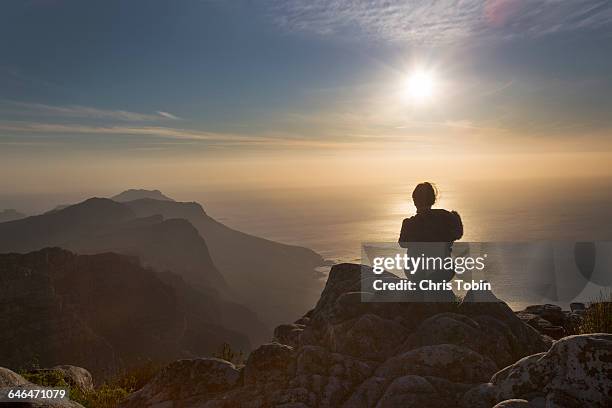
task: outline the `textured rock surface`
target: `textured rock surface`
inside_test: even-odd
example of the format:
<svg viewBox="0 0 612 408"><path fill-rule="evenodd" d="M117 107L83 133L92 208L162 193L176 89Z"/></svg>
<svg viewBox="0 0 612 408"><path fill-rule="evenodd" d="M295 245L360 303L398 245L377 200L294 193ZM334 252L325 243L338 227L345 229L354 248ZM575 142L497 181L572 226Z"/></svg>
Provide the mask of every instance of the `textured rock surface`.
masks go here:
<svg viewBox="0 0 612 408"><path fill-rule="evenodd" d="M508 400L501 402L498 404L496 404L494 408L529 408L533 406L529 403L529 401L521 399L511 399L513 400Z"/></svg>
<svg viewBox="0 0 612 408"><path fill-rule="evenodd" d="M529 401L530 406L562 407L566 408L583 407L612 407L612 334L591 334L566 337L554 343L549 351L528 356L496 373L488 384L479 385L465 394L462 403L464 407L474 407L473 401L479 397L498 402L516 399L524 399Z"/></svg>
<svg viewBox="0 0 612 408"><path fill-rule="evenodd" d="M524 387L524 395L512 395L513 386L500 384L514 368L500 369L526 357L522 364L536 364L549 348L550 341L520 319L503 302L481 303L361 303L360 265L342 264L332 268L325 288L315 308L294 323L279 326L274 333L275 342L262 345L251 354L245 366L236 368L238 380L225 391L216 393L201 392L201 381L211 381L202 374L180 386L180 393L173 393L180 375L169 376L161 374L142 390L136 392L124 406L129 407L157 405L167 407L302 407L420 407L450 407L491 408L498 403L514 398L523 398L529 404L546 402L541 388L548 378L545 372ZM198 366L200 360L185 360L181 364Z"/></svg>
<svg viewBox="0 0 612 408"><path fill-rule="evenodd" d="M12 407L45 408L83 408L82 405L68 399L42 400L34 400L24 399L17 402L12 402L0 403L0 406ZM16 389L25 390L38 390L46 388L31 383L26 380L20 375L6 368L0 367L0 393L4 389L8 388L16 390Z"/></svg>
<svg viewBox="0 0 612 408"><path fill-rule="evenodd" d="M0 366L0 388L17 386L24 385L30 383L21 376L9 369Z"/></svg>
<svg viewBox="0 0 612 408"><path fill-rule="evenodd" d="M294 349L290 346L284 345L277 343L269 343L261 346L250 354L244 372L244 380L245 384L264 384L267 382L284 381L291 373L294 362Z"/></svg>
<svg viewBox="0 0 612 408"><path fill-rule="evenodd" d="M493 361L467 348L449 344L438 344L440 345L425 346L409 351L389 359L376 370L376 375L385 378L393 378L411 374L416 375L442 377L454 382L463 382L474 383L486 380L497 371L497 367Z"/></svg>
<svg viewBox="0 0 612 408"><path fill-rule="evenodd" d="M586 307L583 303L572 303L570 306L571 311L563 311L560 306L549 304L527 306L524 310L516 312L519 318L542 333L555 339L559 339L569 334L576 333L578 328L582 322Z"/></svg>

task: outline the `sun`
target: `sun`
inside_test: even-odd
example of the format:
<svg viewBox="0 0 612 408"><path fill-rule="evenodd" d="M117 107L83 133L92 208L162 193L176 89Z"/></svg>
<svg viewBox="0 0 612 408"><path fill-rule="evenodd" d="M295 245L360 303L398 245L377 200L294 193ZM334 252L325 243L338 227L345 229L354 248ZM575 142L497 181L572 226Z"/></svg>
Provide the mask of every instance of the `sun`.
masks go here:
<svg viewBox="0 0 612 408"><path fill-rule="evenodd" d="M424 103L430 101L433 97L435 93L435 82L434 75L430 72L423 70L416 70L407 77L404 86L404 95L408 100L419 103Z"/></svg>

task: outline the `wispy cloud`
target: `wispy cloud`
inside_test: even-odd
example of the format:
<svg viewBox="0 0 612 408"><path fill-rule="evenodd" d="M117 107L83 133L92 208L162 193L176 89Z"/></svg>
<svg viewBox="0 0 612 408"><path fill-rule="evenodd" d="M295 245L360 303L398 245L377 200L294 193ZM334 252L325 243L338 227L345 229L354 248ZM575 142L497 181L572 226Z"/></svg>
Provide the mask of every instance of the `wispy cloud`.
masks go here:
<svg viewBox="0 0 612 408"><path fill-rule="evenodd" d="M179 120L179 116L163 111L158 111L150 114L133 112L124 110L109 110L77 105L68 105L60 106L35 103L12 101L0 101L0 111L25 115L40 116L46 116L66 118L100 119L105 120L129 122L140 122L170 120Z"/></svg>
<svg viewBox="0 0 612 408"><path fill-rule="evenodd" d="M450 43L478 34L502 37L523 36L535 37L551 33L587 28L598 28L612 24L612 3L606 0L410 0L271 0L273 17L278 24L289 30L312 32L323 35L361 35L383 40L425 43Z"/></svg>
<svg viewBox="0 0 612 408"><path fill-rule="evenodd" d="M309 138L287 133L273 133L266 135L247 135L228 133L202 131L198 130L153 126L94 126L75 124L58 124L31 122L0 122L0 138L4 134L17 134L47 136L62 135L133 136L137 136L179 141L204 142L212 145L243 146L294 147L318 148L347 146L351 143L334 140L325 140Z"/></svg>
<svg viewBox="0 0 612 408"><path fill-rule="evenodd" d="M168 112L162 111L157 111L156 113L161 116L168 119L175 120L180 120L180 118L179 117Z"/></svg>
<svg viewBox="0 0 612 408"><path fill-rule="evenodd" d="M149 136L172 139L195 140L222 141L231 141L244 142L253 141L254 137L239 135L209 132L185 129L154 126L93 126L77 124L59 124L32 122L6 122L0 124L0 131L5 132L27 133L32 134L85 134L108 135L116 135Z"/></svg>

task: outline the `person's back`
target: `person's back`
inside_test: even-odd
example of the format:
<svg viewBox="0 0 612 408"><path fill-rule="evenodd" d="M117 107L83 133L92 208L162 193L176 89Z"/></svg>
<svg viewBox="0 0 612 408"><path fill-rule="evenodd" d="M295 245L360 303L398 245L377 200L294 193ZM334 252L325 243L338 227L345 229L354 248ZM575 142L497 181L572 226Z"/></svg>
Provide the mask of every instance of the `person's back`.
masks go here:
<svg viewBox="0 0 612 408"><path fill-rule="evenodd" d="M417 185L412 196L414 203L417 208L417 214L412 217L404 219L398 241L400 246L407 249L408 255L417 257L423 255L430 257L440 257L444 258L451 255L453 242L461 238L463 234L463 226L461 218L457 212L431 208L437 199L437 192L431 183L425 182ZM423 274L418 271L409 272L414 279L415 272L420 279L430 279L436 281L451 280L455 271L439 270L437 271L429 271Z"/></svg>
<svg viewBox="0 0 612 408"><path fill-rule="evenodd" d="M408 242L446 242L450 243L461 238L463 234L463 227L461 219L458 213L454 211L449 211L442 209L430 209L419 212L414 216L403 220L402 226L400 234L399 243L402 247L407 247Z"/></svg>

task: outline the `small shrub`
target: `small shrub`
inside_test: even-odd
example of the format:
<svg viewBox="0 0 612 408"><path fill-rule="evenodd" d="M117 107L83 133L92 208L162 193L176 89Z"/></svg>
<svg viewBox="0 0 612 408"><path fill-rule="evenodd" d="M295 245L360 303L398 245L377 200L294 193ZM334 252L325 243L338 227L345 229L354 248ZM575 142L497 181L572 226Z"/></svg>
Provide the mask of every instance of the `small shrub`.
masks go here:
<svg viewBox="0 0 612 408"><path fill-rule="evenodd" d="M87 408L116 408L131 392L123 388L112 386L105 383L99 387L91 391L84 392L79 389L70 388L70 399L81 404L82 405Z"/></svg>
<svg viewBox="0 0 612 408"><path fill-rule="evenodd" d="M147 361L143 363L125 370L108 381L107 384L112 387L125 389L131 392L135 391L141 388L151 380L165 365L161 363L151 361Z"/></svg>
<svg viewBox="0 0 612 408"><path fill-rule="evenodd" d="M588 309L585 312L583 316L583 320L578 329L579 334L598 333L612 333L612 290L607 293L601 292L599 298L594 301L590 302Z"/></svg>
<svg viewBox="0 0 612 408"><path fill-rule="evenodd" d="M48 387L62 387L69 388L69 398L87 408L115 408L131 393L139 389L151 380L159 371L164 365L150 361L148 362L125 370L93 390L89 391L85 391L75 387L71 387L65 381L61 372L57 371L28 372L24 371L20 373L25 379L33 383Z"/></svg>
<svg viewBox="0 0 612 408"><path fill-rule="evenodd" d="M65 380L62 372L50 370L46 371L30 372L22 371L18 373L28 381L33 383L47 387L63 387L68 388L69 384Z"/></svg>
<svg viewBox="0 0 612 408"><path fill-rule="evenodd" d="M244 359L245 361L244 355L242 351L235 352L228 343L224 342L221 346L217 352L213 353L213 357L214 357L228 361L236 365L244 364Z"/></svg>

